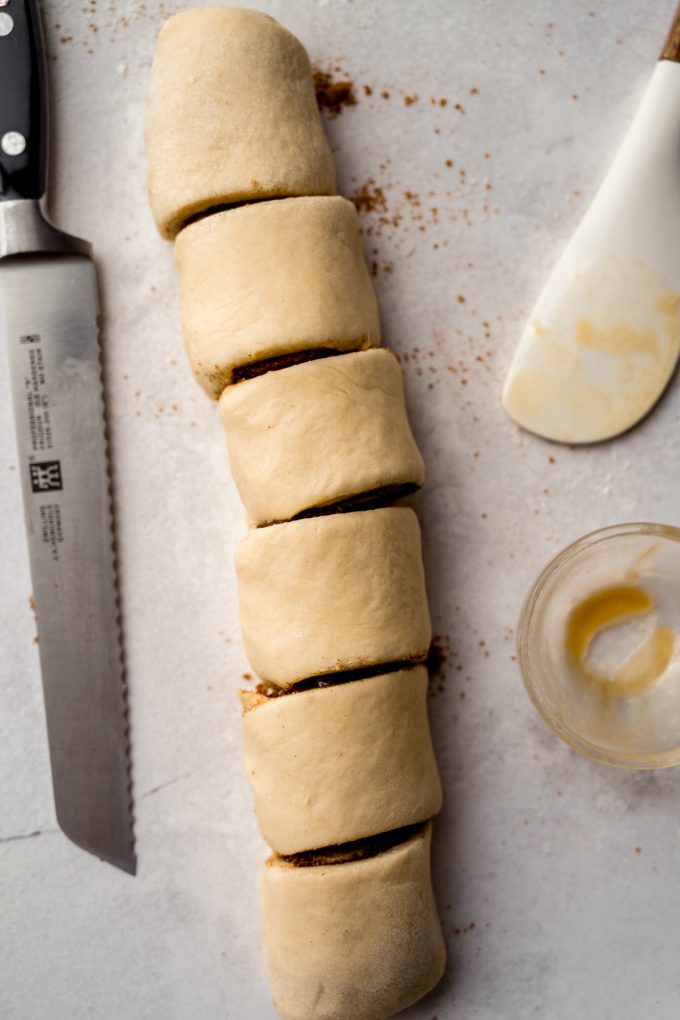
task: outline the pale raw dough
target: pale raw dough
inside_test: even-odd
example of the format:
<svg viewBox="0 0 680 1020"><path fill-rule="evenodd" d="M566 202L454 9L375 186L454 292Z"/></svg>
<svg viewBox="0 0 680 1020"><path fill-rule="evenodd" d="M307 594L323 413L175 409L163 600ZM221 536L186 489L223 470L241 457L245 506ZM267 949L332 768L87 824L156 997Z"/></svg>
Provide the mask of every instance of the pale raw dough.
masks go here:
<svg viewBox="0 0 680 1020"><path fill-rule="evenodd" d="M263 679L284 688L302 679L340 670L355 669L373 664L423 660L427 653L431 636L417 517L410 508L394 507L303 519L253 530L238 544L235 557L240 603L240 616L246 653L256 673Z"/></svg>
<svg viewBox="0 0 680 1020"><path fill-rule="evenodd" d="M242 694L245 710L243 722L246 763L254 794L257 817L264 840L278 853L286 854L343 843L426 820L441 809L441 787L431 744L426 704L428 677L424 666L270 699L248 708L250 694Z"/></svg>
<svg viewBox="0 0 680 1020"><path fill-rule="evenodd" d="M335 193L335 165L317 109L309 59L301 43L273 19L259 12L227 7L204 7L186 11L169 18L159 33L148 90L146 121L149 197L156 224L163 235L172 238L189 217L218 205L268 197Z"/></svg>
<svg viewBox="0 0 680 1020"><path fill-rule="evenodd" d="M394 355L383 348L328 358L286 368L227 388L219 401L220 414L226 430L232 473L251 523L259 524L289 519L307 509L332 504L382 487L406 485L421 486L426 471L408 424L401 371Z"/></svg>
<svg viewBox="0 0 680 1020"><path fill-rule="evenodd" d="M297 867L274 857L266 863L262 887L265 957L273 999L284 1020L383 1020L420 999L440 980L445 964L445 949L431 885L430 872L430 829L429 825L406 842L367 860L325 866Z"/></svg>
<svg viewBox="0 0 680 1020"><path fill-rule="evenodd" d="M215 399L232 379L234 369L267 359L311 349L356 350L379 345L380 335L377 303L364 259L357 214L353 204L341 197L308 197L257 203L211 215L185 228L177 238L175 253L180 279L185 344L192 369L199 383Z"/></svg>

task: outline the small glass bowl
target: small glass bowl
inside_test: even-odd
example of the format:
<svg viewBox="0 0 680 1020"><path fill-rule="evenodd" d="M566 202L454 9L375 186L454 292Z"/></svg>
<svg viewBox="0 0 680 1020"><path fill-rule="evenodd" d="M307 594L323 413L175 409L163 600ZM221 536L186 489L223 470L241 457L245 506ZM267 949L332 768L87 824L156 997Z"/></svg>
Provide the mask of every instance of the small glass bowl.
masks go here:
<svg viewBox="0 0 680 1020"><path fill-rule="evenodd" d="M580 753L605 764L633 769L658 769L680 764L680 529L666 525L635 523L610 527L588 534L565 549L544 569L531 590L521 613L518 631L518 653L523 678L531 700L541 716L563 740ZM621 698L609 696L577 670L567 651L566 627L572 609L595 591L633 581L652 595L655 605L648 617L672 629L676 635L671 661L663 675L644 692Z"/></svg>

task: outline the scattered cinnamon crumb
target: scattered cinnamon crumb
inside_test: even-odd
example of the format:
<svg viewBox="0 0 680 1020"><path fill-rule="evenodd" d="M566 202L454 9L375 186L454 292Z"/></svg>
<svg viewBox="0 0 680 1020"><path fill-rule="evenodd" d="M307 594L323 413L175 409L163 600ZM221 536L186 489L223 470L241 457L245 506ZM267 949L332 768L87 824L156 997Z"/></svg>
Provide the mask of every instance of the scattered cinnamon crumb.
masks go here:
<svg viewBox="0 0 680 1020"><path fill-rule="evenodd" d="M373 90L371 86L367 84L366 83L363 87L364 94L367 96L371 96L373 92Z"/></svg>
<svg viewBox="0 0 680 1020"><path fill-rule="evenodd" d="M404 96L403 101L405 106L410 106L414 104L414 103L418 101L418 95L414 93L413 94Z"/></svg>
<svg viewBox="0 0 680 1020"><path fill-rule="evenodd" d="M28 603L30 611L35 615L36 611L36 605L35 600L32 594L28 598Z"/></svg>
<svg viewBox="0 0 680 1020"><path fill-rule="evenodd" d="M446 677L447 664L451 656L451 645L450 638L445 635L434 635L433 637L425 664L427 668L431 682L443 683Z"/></svg>
<svg viewBox="0 0 680 1020"><path fill-rule="evenodd" d="M383 188L377 185L373 179L369 178L367 182L358 189L350 199L353 203L359 212L374 212L376 211L387 212L387 202Z"/></svg>
<svg viewBox="0 0 680 1020"><path fill-rule="evenodd" d="M328 112L330 117L335 117L342 113L343 109L348 106L355 106L357 102L353 87L353 82L349 80L334 80L328 72L317 70L313 74L317 105L320 110Z"/></svg>

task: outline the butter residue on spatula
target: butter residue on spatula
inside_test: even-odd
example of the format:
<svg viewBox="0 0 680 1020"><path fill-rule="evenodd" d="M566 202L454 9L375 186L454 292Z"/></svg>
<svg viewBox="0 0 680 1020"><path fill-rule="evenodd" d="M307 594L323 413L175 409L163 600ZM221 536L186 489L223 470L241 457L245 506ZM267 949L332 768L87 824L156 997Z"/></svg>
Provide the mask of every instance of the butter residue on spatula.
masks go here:
<svg viewBox="0 0 680 1020"><path fill-rule="evenodd" d="M578 443L602 440L621 433L647 414L667 386L680 352L680 296L660 274L638 259L610 255L590 262L570 252L544 294L526 328L502 395L506 409L521 426L556 441Z"/></svg>

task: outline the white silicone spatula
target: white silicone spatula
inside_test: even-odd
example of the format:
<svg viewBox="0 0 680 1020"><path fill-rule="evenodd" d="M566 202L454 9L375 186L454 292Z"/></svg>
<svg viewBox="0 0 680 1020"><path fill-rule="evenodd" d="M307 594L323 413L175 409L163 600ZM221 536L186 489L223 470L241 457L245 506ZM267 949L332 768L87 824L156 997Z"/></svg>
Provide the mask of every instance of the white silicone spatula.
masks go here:
<svg viewBox="0 0 680 1020"><path fill-rule="evenodd" d="M675 367L680 351L680 12L679 6L666 43L631 128L600 189L549 280L526 325L503 390L503 402L507 411L522 427L550 439L574 444L601 441L626 431L642 419L662 395Z"/></svg>

